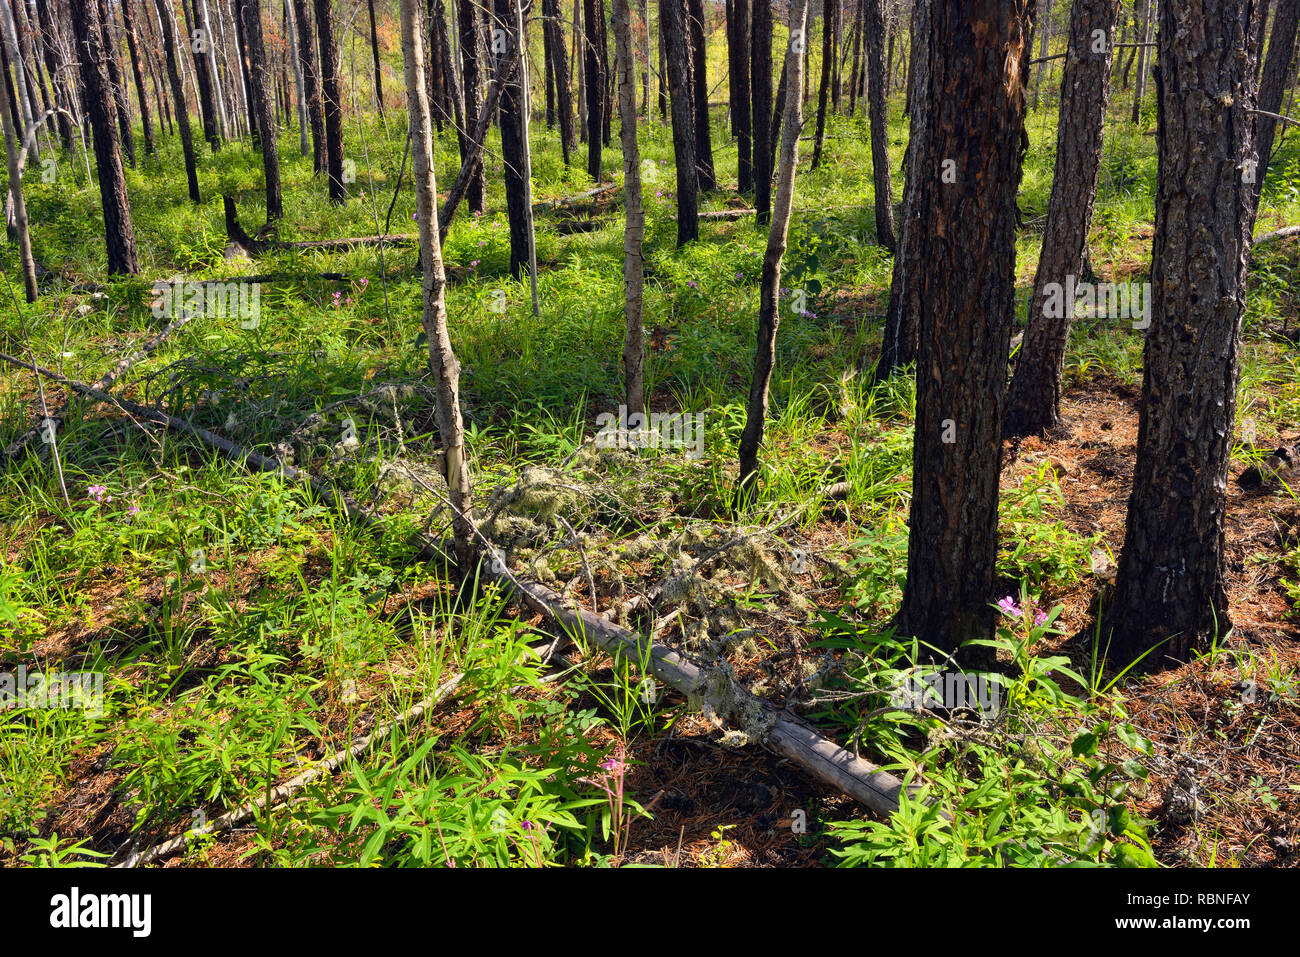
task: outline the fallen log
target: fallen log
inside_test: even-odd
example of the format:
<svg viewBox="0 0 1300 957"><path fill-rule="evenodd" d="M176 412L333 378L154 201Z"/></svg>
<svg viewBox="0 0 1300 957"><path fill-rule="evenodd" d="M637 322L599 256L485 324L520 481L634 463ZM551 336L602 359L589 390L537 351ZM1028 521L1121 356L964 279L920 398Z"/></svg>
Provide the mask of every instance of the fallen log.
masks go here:
<svg viewBox="0 0 1300 957"><path fill-rule="evenodd" d="M584 201L594 199L604 194L620 188L621 184L617 182L602 184L583 192L572 196L550 201L540 201L533 204L534 210L542 211L572 208L580 204Z"/></svg>
<svg viewBox="0 0 1300 957"><path fill-rule="evenodd" d="M559 594L539 583L519 580L499 560L483 566L486 579L497 582L509 594L578 637L586 636L609 653L639 665L644 661L659 680L681 692L697 707L706 706L724 720L736 720L750 738L757 738L819 780L834 787L884 816L896 812L904 784L900 779L826 739L805 722L738 686L726 667L706 667L695 664L668 647L623 628L595 612L570 606ZM337 503L346 516L366 528L381 528L384 523L331 482L243 447L159 410L112 396L87 384L0 352L0 360L38 373L82 393L108 401L137 416L191 436L229 459L306 484L324 503ZM446 557L446 551L417 531L410 538L420 558ZM920 788L915 782L907 786L910 794ZM473 532L497 552L475 527Z"/></svg>
<svg viewBox="0 0 1300 957"><path fill-rule="evenodd" d="M1300 235L1300 225L1292 225L1262 235L1252 241L1252 250L1263 244L1276 240Z"/></svg>

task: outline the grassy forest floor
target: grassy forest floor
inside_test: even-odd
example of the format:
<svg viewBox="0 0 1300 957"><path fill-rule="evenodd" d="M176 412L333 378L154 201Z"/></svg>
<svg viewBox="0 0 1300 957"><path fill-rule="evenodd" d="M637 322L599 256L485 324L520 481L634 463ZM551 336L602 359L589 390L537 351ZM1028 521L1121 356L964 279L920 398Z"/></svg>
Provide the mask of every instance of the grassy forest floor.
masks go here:
<svg viewBox="0 0 1300 957"><path fill-rule="evenodd" d="M202 206L188 204L178 143L127 172L144 275L97 292L74 288L103 278L97 195L66 168L25 182L38 260L63 276L30 308L3 289L3 349L90 382L166 323L152 312L154 282L282 274L261 286L261 322L244 329L238 315L197 317L130 374L120 393L335 480L388 519L380 531L362 530L288 480L247 470L105 404L75 401L57 445L69 502L40 441L0 475L0 664L107 674L103 714L29 708L0 712L0 863L97 863L214 819L404 711L454 674L465 674L453 695L418 721L386 734L377 750L304 789L301 801L192 844L169 865L338 864L779 866L783 865L1139 863L1294 866L1300 806L1297 688L1300 504L1285 480L1229 489L1228 570L1234 625L1203 658L1150 678L1114 673L1092 626L1120 553L1137 430L1142 334L1113 319L1076 323L1068 358L1064 429L1006 450L1000 572L1019 614L1004 614L997 640L1007 676L999 714L905 712L887 705L917 650L887 631L906 567L912 395L909 377L868 387L890 280L890 257L875 244L869 150L861 116L830 121L825 165L811 172L804 142L783 286L804 293L807 307L781 324L761 502L736 525L728 508L749 377L764 236L751 219L702 222L700 242L675 249L671 133L657 123L641 130L646 165L648 386L655 411L704 413L703 455L593 448L596 415L617 410L621 390L622 230L617 207L538 213L540 319L531 315L527 285L511 281L499 153L488 156L488 214L457 217L446 246L450 327L458 356L477 509L516 574L529 574L704 661L728 661L739 680L875 762L925 780L936 805L909 801L891 821L879 820L726 727L581 642L555 648L541 621L506 604L495 590L453 585L442 563L416 561L407 534L446 529L414 250L391 247L227 258L220 193L237 194L246 229L262 223L260 159L243 144L201 154ZM1300 249L1289 241L1262 248L1252 268L1232 477L1300 437L1296 302L1290 286ZM410 178L392 201L403 155L404 118L349 123L354 198L334 208L290 135L281 142L286 212L279 237L305 241L381 232L413 232ZM1156 163L1152 114L1131 126L1122 107L1111 118L1089 259L1101 280L1142 282L1149 268ZM1023 314L1051 184L1056 116L1046 107L1030 117L1017 267ZM10 366L0 371L0 443L8 444L69 393ZM1270 174L1258 231L1300 220L1296 151L1289 136ZM554 134L534 126L535 200L557 199L591 188L584 172L563 168ZM719 177L734 190L735 152L716 113ZM451 133L438 141L442 188L458 167ZM889 140L896 171L907 139L900 101ZM608 225L575 233L565 218L608 218ZM742 204L726 190L706 198L706 210ZM622 175L616 134L604 168ZM5 274L18 275L15 248L3 247ZM626 601L655 593L629 620Z"/></svg>

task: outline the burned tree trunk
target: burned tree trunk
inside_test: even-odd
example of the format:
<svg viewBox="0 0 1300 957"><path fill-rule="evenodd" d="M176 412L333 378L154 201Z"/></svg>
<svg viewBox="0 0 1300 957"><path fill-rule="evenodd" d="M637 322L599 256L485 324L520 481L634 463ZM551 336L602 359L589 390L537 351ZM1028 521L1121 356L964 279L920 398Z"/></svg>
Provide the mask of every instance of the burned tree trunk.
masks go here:
<svg viewBox="0 0 1300 957"><path fill-rule="evenodd" d="M444 475L447 482L457 563L463 572L468 572L477 552L473 538L472 500L459 394L460 366L450 342L445 295L446 281L439 236L433 133L425 81L424 46L425 31L420 28L421 6L418 0L401 0L400 14L411 139L423 276L423 302L422 325L427 336L430 366L436 386L435 418L443 451Z"/></svg>
<svg viewBox="0 0 1300 957"><path fill-rule="evenodd" d="M890 295L883 334L881 354L873 375L875 381L882 381L916 359L920 285L920 276L928 266L924 259L923 236L916 226L922 215L923 192L920 166L929 148L930 121L928 102L921 94L928 80L930 35L928 31L930 0L916 0L913 16L911 67L909 71L908 99L911 105L910 134L905 158L902 221L893 264Z"/></svg>
<svg viewBox="0 0 1300 957"><path fill-rule="evenodd" d="M756 352L747 406L746 422L739 445L740 469L735 492L736 507L743 510L757 495L758 453L763 440L770 382L775 362L775 347L780 318L780 280L792 209L795 172L797 167L799 134L802 124L802 86L807 6L807 0L790 0L788 25L789 51L785 59L787 71L783 137L776 197L762 269Z"/></svg>
<svg viewBox="0 0 1300 957"><path fill-rule="evenodd" d="M93 134L104 219L109 274L136 274L140 271L118 135L116 111L106 62L107 56L96 0L69 0L68 6L82 79L85 109Z"/></svg>
<svg viewBox="0 0 1300 957"><path fill-rule="evenodd" d="M156 147L153 123L151 118L140 58L139 44L134 17L134 0L121 0L123 20L134 82L140 107L146 154L152 155L156 153Z"/></svg>
<svg viewBox="0 0 1300 957"><path fill-rule="evenodd" d="M750 0L730 0L727 18L730 92L729 96L733 131L737 140L738 158L738 191L745 194L754 188L754 172L752 154L752 135L749 61L750 17Z"/></svg>
<svg viewBox="0 0 1300 957"><path fill-rule="evenodd" d="M510 274L517 279L530 272L533 244L526 115L527 110L524 60L521 55L518 68L509 72L503 79L500 107L501 144L511 247ZM519 0L494 0L494 34L493 51L497 59L497 71L520 51L519 17L516 5Z"/></svg>
<svg viewBox="0 0 1300 957"><path fill-rule="evenodd" d="M259 0L237 0L248 56L249 82L253 111L259 129L266 191L267 222L271 223L283 218L276 122L273 115L268 82Z"/></svg>
<svg viewBox="0 0 1300 957"><path fill-rule="evenodd" d="M133 168L136 164L133 133L131 123L128 95L116 46L112 18L106 0L98 0L99 17L108 76L116 106L115 110L121 138L122 149L128 162Z"/></svg>
<svg viewBox="0 0 1300 957"><path fill-rule="evenodd" d="M770 221L773 143L772 116L772 21L771 0L753 0L751 40L751 83L756 218L758 225L765 225Z"/></svg>
<svg viewBox="0 0 1300 957"><path fill-rule="evenodd" d="M629 0L613 0L612 16L615 44L623 155L626 219L624 234L625 337L623 355L626 405L629 413L645 413L644 389L643 260L644 216L637 131L636 86L634 74Z"/></svg>
<svg viewBox="0 0 1300 957"><path fill-rule="evenodd" d="M1072 6L1065 71L1063 76L1054 178L1042 248L1029 306L1028 323L1008 397L1004 433L1010 436L1028 435L1054 426L1059 422L1061 384L1074 304L1067 300L1061 310L1048 308L1064 289L1072 289L1080 272L1096 194L1102 156L1104 120L1109 98L1109 77L1119 0L1076 0Z"/></svg>
<svg viewBox="0 0 1300 957"><path fill-rule="evenodd" d="M309 120L312 140L313 172L318 175L327 168L326 139L320 87L315 54L315 42L312 27L312 16L307 7L307 0L292 0L297 34L297 47L300 64L302 70L307 112Z"/></svg>
<svg viewBox="0 0 1300 957"><path fill-rule="evenodd" d="M712 155L707 68L704 25L704 8L702 0L688 0L688 29L692 62L693 115L695 132L695 149L700 189L707 192L716 190L717 184Z"/></svg>
<svg viewBox="0 0 1300 957"><path fill-rule="evenodd" d="M163 35L164 50L174 109L181 138L190 200L196 204L201 202L191 128L176 52L178 31L169 0L155 0Z"/></svg>
<svg viewBox="0 0 1300 957"><path fill-rule="evenodd" d="M834 7L838 0L824 0L823 5L821 78L819 84L817 118L814 147L811 165L812 170L819 168L824 145L826 113L829 99L831 76L834 60L833 46L834 40Z"/></svg>
<svg viewBox="0 0 1300 957"><path fill-rule="evenodd" d="M555 91L555 102L563 160L566 166L571 162L570 154L576 145L574 134L570 74L560 10L558 0L543 0L544 22L543 28L544 42L549 52L554 75Z"/></svg>
<svg viewBox="0 0 1300 957"><path fill-rule="evenodd" d="M330 200L338 205L346 202L347 192L344 180L344 154L342 132L342 99L338 60L338 51L331 0L313 0L318 35L322 101L325 131L326 159Z"/></svg>
<svg viewBox="0 0 1300 957"><path fill-rule="evenodd" d="M915 423L907 576L896 631L944 653L961 651L958 659L966 668L992 665L989 648L962 647L971 639L989 639L993 634L1002 410L1011 324L1015 309L1015 198L1021 175L1031 0L954 0L930 5L924 25L931 39L928 80L914 92L930 116L930 133L918 161L921 261L928 266L908 280L919 285L920 300ZM937 268L938 264L960 264L960 268Z"/></svg>
<svg viewBox="0 0 1300 957"><path fill-rule="evenodd" d="M374 86L377 108L381 118L384 113L384 106L380 57L378 44L374 0L367 0L369 18L371 47L373 62Z"/></svg>
<svg viewBox="0 0 1300 957"><path fill-rule="evenodd" d="M604 40L600 0L584 0L583 20L584 32L584 72L588 155L587 172L596 182L600 182L602 147L602 116L604 108L605 78L601 53Z"/></svg>
<svg viewBox="0 0 1300 957"><path fill-rule="evenodd" d="M483 95L483 82L480 55L482 31L482 12L478 0L459 0L458 13L458 29L463 78L465 125L471 141L467 144L470 150L482 147L473 141L473 130L477 127ZM481 163L471 175L467 186L466 203L471 212L483 213L485 206L485 182ZM462 155L462 165L469 161L468 155Z"/></svg>
<svg viewBox="0 0 1300 957"><path fill-rule="evenodd" d="M865 55L864 72L867 76L867 88L875 202L875 217L878 242L892 253L897 247L894 225L891 173L887 139L888 133L888 106L882 47L884 28L881 6L882 0L861 0L864 9L861 22Z"/></svg>
<svg viewBox="0 0 1300 957"><path fill-rule="evenodd" d="M690 58L684 55L668 57L667 67L671 99L672 124L676 170L677 202L677 243L679 247L698 238L698 196L699 182L695 152L695 130L693 118L693 99ZM685 0L664 0L661 4L661 24L666 46L686 51Z"/></svg>
<svg viewBox="0 0 1300 957"><path fill-rule="evenodd" d="M1224 577L1224 530L1227 479L1234 428L1241 326L1245 308L1253 187L1241 173L1255 158L1251 112L1256 100L1253 24L1256 0L1182 0L1161 4L1157 80L1159 175L1152 268L1154 298L1146 344L1136 464L1114 598L1102 630L1110 632L1113 664L1124 665L1158 646L1159 657L1182 661L1231 627Z"/></svg>
<svg viewBox="0 0 1300 957"><path fill-rule="evenodd" d="M1287 78L1296 43L1297 29L1300 24L1300 0L1279 0L1259 88L1259 109L1268 113L1281 113ZM1273 145L1277 121L1271 116L1258 114L1255 119L1257 150L1257 164L1252 171L1254 182L1252 204L1256 213Z"/></svg>

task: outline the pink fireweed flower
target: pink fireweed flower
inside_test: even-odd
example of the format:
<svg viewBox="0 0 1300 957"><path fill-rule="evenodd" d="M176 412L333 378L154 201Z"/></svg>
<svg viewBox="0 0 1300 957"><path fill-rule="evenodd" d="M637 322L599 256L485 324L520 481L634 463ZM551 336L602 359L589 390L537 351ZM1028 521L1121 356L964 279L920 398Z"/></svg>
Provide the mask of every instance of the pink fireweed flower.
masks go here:
<svg viewBox="0 0 1300 957"><path fill-rule="evenodd" d="M95 501L99 502L104 500L104 496L107 490L106 487L97 484L88 487L87 492Z"/></svg>
<svg viewBox="0 0 1300 957"><path fill-rule="evenodd" d="M140 514L141 510L139 506L133 503L127 512L128 516L135 516Z"/></svg>
<svg viewBox="0 0 1300 957"><path fill-rule="evenodd" d="M341 292L333 292L333 303L336 309L339 307L341 299Z"/></svg>
<svg viewBox="0 0 1300 957"><path fill-rule="evenodd" d="M1012 596L1006 596L998 602L998 606L1002 611L1006 615L1013 618L1019 618L1022 613Z"/></svg>

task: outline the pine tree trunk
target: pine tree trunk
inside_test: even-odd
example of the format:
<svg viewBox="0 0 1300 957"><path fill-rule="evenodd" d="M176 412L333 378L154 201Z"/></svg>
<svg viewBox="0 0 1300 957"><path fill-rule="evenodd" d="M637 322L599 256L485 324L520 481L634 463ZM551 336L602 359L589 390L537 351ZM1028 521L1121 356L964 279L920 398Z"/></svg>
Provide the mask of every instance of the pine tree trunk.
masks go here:
<svg viewBox="0 0 1300 957"><path fill-rule="evenodd" d="M320 87L316 61L312 14L307 7L307 0L292 0L297 34L297 48L302 74L312 141L313 171L317 175L327 168L326 139Z"/></svg>
<svg viewBox="0 0 1300 957"><path fill-rule="evenodd" d="M201 202L197 174L197 168L186 102L177 60L177 26L169 0L155 0L162 30L164 50L172 95L172 101L181 138L190 200L197 204Z"/></svg>
<svg viewBox="0 0 1300 957"><path fill-rule="evenodd" d="M750 19L750 0L731 0L728 15L728 36L730 80L729 94L733 131L737 139L738 159L738 191L743 194L754 189L754 172L752 156L752 137L749 59Z"/></svg>
<svg viewBox="0 0 1300 957"><path fill-rule="evenodd" d="M927 268L908 280L920 286L916 405L907 576L901 607L894 623L898 633L945 653L962 649L958 659L968 669L993 665L990 649L962 647L967 640L993 636L1002 409L1011 326L1015 310L1015 198L1021 177L1032 0L952 0L931 5L923 28L931 38L927 81L914 92L929 118L930 132L918 162L921 262L959 268Z"/></svg>
<svg viewBox="0 0 1300 957"><path fill-rule="evenodd" d="M1140 119L1140 112L1145 95L1150 63L1150 46L1144 45L1138 49L1137 73L1135 83L1135 93L1130 121L1136 125ZM1158 11L1158 0L1146 0L1143 33L1143 44L1150 44L1153 38Z"/></svg>
<svg viewBox="0 0 1300 957"><path fill-rule="evenodd" d="M822 53L821 74L818 95L818 105L814 148L810 169L815 170L819 168L824 147L826 114L829 100L831 77L834 59L833 49L834 31L834 9L839 0L823 0L822 41Z"/></svg>
<svg viewBox="0 0 1300 957"><path fill-rule="evenodd" d="M1102 156L1104 120L1109 100L1109 80L1119 0L1074 0L1071 11L1066 62L1062 83L1054 178L1043 242L1029 306L1028 323L1008 397L1004 431L1007 436L1028 435L1056 426L1060 419L1060 399L1065 356L1074 304L1068 301L1060 311L1048 308L1054 292L1073 287L1069 277L1079 280L1095 200ZM1099 51L1095 32L1102 31L1105 39Z"/></svg>
<svg viewBox="0 0 1300 957"><path fill-rule="evenodd" d="M1152 267L1153 303L1146 345L1136 464L1114 597L1102 632L1110 631L1112 665L1125 665L1159 644L1158 650L1143 666L1169 659L1181 661L1231 628L1224 578L1224 528L1227 480L1234 429L1241 326L1245 308L1253 190L1241 172L1255 156L1251 110L1256 102L1253 21L1256 0L1182 0L1161 5L1157 81L1159 175Z"/></svg>
<svg viewBox="0 0 1300 957"><path fill-rule="evenodd" d="M204 29L200 35L201 42L194 39L187 45L193 56L196 83L199 94L199 103L205 139L209 142L214 152L220 148L219 123L214 99L208 47L213 41ZM201 12L196 0L192 0L190 7L194 22L201 23L200 16ZM128 0L123 0L124 11L129 5ZM130 36L130 28L128 24L128 39Z"/></svg>
<svg viewBox="0 0 1300 957"><path fill-rule="evenodd" d="M896 252L897 242L895 232L890 161L888 149L888 112L887 89L884 73L883 51L884 29L880 0L861 0L863 7L862 31L865 56L863 70L866 78L872 156L877 242L892 253Z"/></svg>
<svg viewBox="0 0 1300 957"><path fill-rule="evenodd" d="M133 133L127 92L120 60L117 53L113 23L106 0L97 0L108 75L115 103L115 111L119 128L122 149L129 165L135 168L136 164Z"/></svg>
<svg viewBox="0 0 1300 957"><path fill-rule="evenodd" d="M283 218L276 122L273 115L268 80L259 0L238 0L239 13L242 23L248 60L249 82L254 116L259 129L266 190L267 222L271 223Z"/></svg>
<svg viewBox="0 0 1300 957"><path fill-rule="evenodd" d="M299 30L297 24L298 15L294 4L285 0L285 9L287 20L286 35L289 49L288 53L293 65L297 112L299 125L299 138L300 154L305 157L313 155L309 129L308 96L305 85L305 78L300 51Z"/></svg>
<svg viewBox="0 0 1300 957"><path fill-rule="evenodd" d="M555 78L556 108L563 160L566 166L571 164L571 152L576 147L573 125L572 100L568 59L564 41L564 31L559 4L559 0L543 0L544 20L543 32L544 42L549 50Z"/></svg>
<svg viewBox="0 0 1300 957"><path fill-rule="evenodd" d="M626 219L624 234L625 343L623 348L625 403L629 414L645 412L644 389L643 263L644 215L637 130L636 90L633 63L629 0L613 0L612 17L615 44L622 140Z"/></svg>
<svg viewBox="0 0 1300 957"><path fill-rule="evenodd" d="M776 196L762 268L756 352L747 406L746 422L739 445L739 473L735 493L736 508L742 511L757 495L758 453L763 441L770 383L775 361L776 338L780 320L780 281L792 209L795 173L797 168L799 132L802 126L802 95L804 59L801 54L806 45L807 0L790 0L788 30L790 49L785 58L787 73L783 136Z"/></svg>
<svg viewBox="0 0 1300 957"><path fill-rule="evenodd" d="M445 296L446 282L439 232L433 134L425 80L424 45L425 32L421 27L421 8L419 0L399 0L410 129L423 276L423 301L422 324L428 343L430 365L436 387L435 418L443 451L444 476L447 481L457 564L464 573L469 571L477 551L472 532L472 499L459 394L460 366L450 340Z"/></svg>
<svg viewBox="0 0 1300 957"><path fill-rule="evenodd" d="M69 0L68 5L80 68L86 114L92 129L104 219L109 274L138 274L140 270L125 180L113 93L107 67L103 33L96 0Z"/></svg>
<svg viewBox="0 0 1300 957"><path fill-rule="evenodd" d="M583 22L584 30L584 56L588 159L587 166L588 175L597 183L601 180L602 134L602 114L604 107L604 93L605 83L599 46L603 41L598 0L584 0Z"/></svg>
<svg viewBox="0 0 1300 957"><path fill-rule="evenodd" d="M339 204L346 203L347 191L343 180L344 154L342 132L342 99L338 60L338 51L331 0L313 0L319 43L319 54L323 117L324 115L326 150L326 167L329 183L329 196L332 202Z"/></svg>
<svg viewBox="0 0 1300 957"><path fill-rule="evenodd" d="M679 247L698 238L698 195L699 181L695 151L695 135L691 59L683 53L688 49L685 0L663 0L660 9L665 46L684 52L668 58L667 66L671 100L672 123L676 170L677 202L677 243Z"/></svg>
<svg viewBox="0 0 1300 957"><path fill-rule="evenodd" d="M1039 35L1039 48L1037 69L1035 77L1032 107L1035 111L1038 109L1040 92L1043 83L1044 71L1049 69L1050 61L1045 60L1050 51L1052 0L1039 0L1036 28Z"/></svg>
<svg viewBox="0 0 1300 957"><path fill-rule="evenodd" d="M700 189L709 192L718 189L712 154L708 83L704 25L705 15L702 0L688 0L688 31L691 45L692 69L693 115L695 131L695 149Z"/></svg>
<svg viewBox="0 0 1300 957"><path fill-rule="evenodd" d="M772 154L773 149L772 110L772 20L771 0L752 0L751 55L751 82L755 189L756 221L760 226L770 223L771 213Z"/></svg>
<svg viewBox="0 0 1300 957"><path fill-rule="evenodd" d="M1296 44L1297 29L1300 24L1300 0L1279 0L1259 88L1259 110L1280 114L1289 70ZM1273 146L1277 121L1271 117L1261 114L1254 117L1258 161L1254 170L1252 227Z"/></svg>
<svg viewBox="0 0 1300 957"><path fill-rule="evenodd" d="M48 7L48 0L36 0L37 21L39 26L37 37L57 102L71 113L76 116L75 98L70 91L70 72L65 63L61 44L63 35L52 19ZM70 156L75 147L71 121L61 114L57 119L60 136Z"/></svg>
<svg viewBox="0 0 1300 957"><path fill-rule="evenodd" d="M480 54L482 31L482 12L478 0L459 0L458 28L463 77L466 128L472 132L478 125L483 94L483 83ZM471 212L483 213L485 206L485 181L481 162L470 177L467 187L466 203ZM470 150L482 145L470 142ZM468 161L468 157L462 156L462 164Z"/></svg>
<svg viewBox="0 0 1300 957"><path fill-rule="evenodd" d="M873 374L874 381L882 381L916 360L920 277L927 267L923 255L923 237L914 224L920 222L922 195L921 163L929 148L930 120L927 101L919 95L928 81L930 35L927 28L932 0L916 0L913 17L912 46L909 74L908 100L911 104L909 140L904 163L904 189L901 223L893 263L890 294L882 340L881 355Z"/></svg>
<svg viewBox="0 0 1300 957"><path fill-rule="evenodd" d="M374 87L377 106L379 114L382 118L384 111L381 67L377 35L374 0L367 0L369 17L371 48L373 61Z"/></svg>
<svg viewBox="0 0 1300 957"><path fill-rule="evenodd" d="M511 249L510 269L512 277L518 279L528 274L533 240L526 132L524 65L521 57L519 67L510 74L502 89L500 111L501 144ZM499 64L519 51L518 16L515 5L519 0L494 0L493 49ZM495 32L504 30L504 36Z"/></svg>

